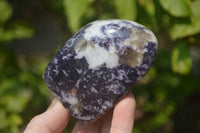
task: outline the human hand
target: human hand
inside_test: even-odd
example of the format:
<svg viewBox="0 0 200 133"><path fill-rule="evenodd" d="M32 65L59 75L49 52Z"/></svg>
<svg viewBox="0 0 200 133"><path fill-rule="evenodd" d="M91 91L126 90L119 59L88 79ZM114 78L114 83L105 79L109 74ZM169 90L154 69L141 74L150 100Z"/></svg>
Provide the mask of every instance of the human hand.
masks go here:
<svg viewBox="0 0 200 133"><path fill-rule="evenodd" d="M132 133L133 129L134 119L134 114L136 106L136 103L134 98L132 94L130 92L129 94L119 101L112 110L108 111L104 116L96 121L85 126L83 126L78 123L77 122L72 132L73 133ZM39 115L34 117L30 122L26 128L24 132L25 133L61 133L62 131L67 125L69 121L71 116L69 113L62 105L59 101L55 99L50 106L47 111Z"/></svg>

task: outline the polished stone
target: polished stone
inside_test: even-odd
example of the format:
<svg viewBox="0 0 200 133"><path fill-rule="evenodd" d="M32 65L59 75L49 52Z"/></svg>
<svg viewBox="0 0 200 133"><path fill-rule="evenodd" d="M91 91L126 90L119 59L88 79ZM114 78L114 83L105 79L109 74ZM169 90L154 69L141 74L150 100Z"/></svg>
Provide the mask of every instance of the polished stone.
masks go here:
<svg viewBox="0 0 200 133"><path fill-rule="evenodd" d="M145 75L151 67L155 59L157 50L157 40L153 33L145 27L135 22L126 20L103 20L90 23L81 29L67 41L65 45L59 50L47 67L43 77L47 85L58 99L59 99L76 120L84 124L95 121L111 108L125 95L133 88L137 81Z"/></svg>

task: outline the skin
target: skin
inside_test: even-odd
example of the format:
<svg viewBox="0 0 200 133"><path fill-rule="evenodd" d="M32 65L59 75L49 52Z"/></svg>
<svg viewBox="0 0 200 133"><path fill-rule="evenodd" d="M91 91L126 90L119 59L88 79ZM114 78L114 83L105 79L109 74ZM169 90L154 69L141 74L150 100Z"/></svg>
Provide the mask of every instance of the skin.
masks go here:
<svg viewBox="0 0 200 133"><path fill-rule="evenodd" d="M115 105L114 109L113 109L109 111L101 118L96 121L85 126L81 126L78 122L74 127L72 133L133 133L134 115L136 104L134 97L130 92L127 96L126 96ZM35 133L39 132L46 133L61 133L63 130L67 125L71 117L69 113L57 99L54 99L52 103L48 109L43 113L34 117L27 126L24 132L25 133Z"/></svg>

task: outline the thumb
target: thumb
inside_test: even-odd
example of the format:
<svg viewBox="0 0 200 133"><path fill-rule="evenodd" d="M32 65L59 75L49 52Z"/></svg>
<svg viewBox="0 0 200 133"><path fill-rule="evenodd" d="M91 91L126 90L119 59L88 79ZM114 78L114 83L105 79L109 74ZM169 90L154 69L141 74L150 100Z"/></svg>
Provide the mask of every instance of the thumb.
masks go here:
<svg viewBox="0 0 200 133"><path fill-rule="evenodd" d="M71 117L69 113L57 99L54 99L52 103L48 109L48 110L41 114L34 117L30 122L26 128L24 132L25 133L34 133L38 132L47 133L58 133L62 132L62 131L66 126Z"/></svg>

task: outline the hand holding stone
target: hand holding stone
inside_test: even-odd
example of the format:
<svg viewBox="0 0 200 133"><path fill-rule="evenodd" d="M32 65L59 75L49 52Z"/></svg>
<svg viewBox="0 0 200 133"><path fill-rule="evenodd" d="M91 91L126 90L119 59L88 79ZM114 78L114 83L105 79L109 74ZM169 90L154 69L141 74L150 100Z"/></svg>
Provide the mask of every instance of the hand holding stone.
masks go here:
<svg viewBox="0 0 200 133"><path fill-rule="evenodd" d="M93 22L85 26L69 39L66 43L58 52L47 67L43 77L47 85L52 91L54 94L62 103L75 119L83 124L90 123L98 119L110 109L122 98L129 93L139 79L141 79L148 71L151 67L155 59L157 50L157 40L153 33L145 27L135 22L124 20L102 20Z"/></svg>

